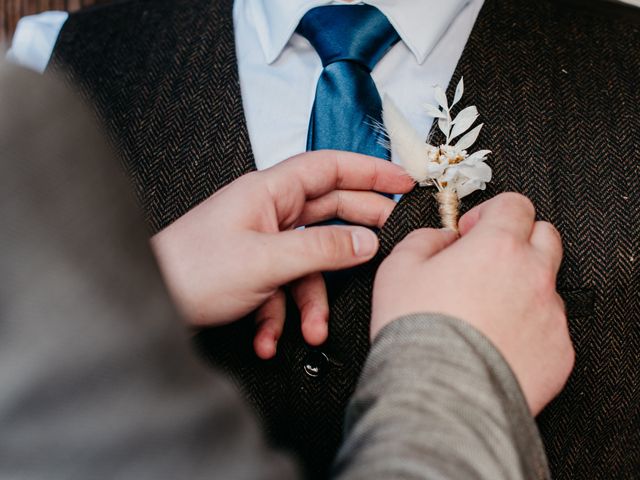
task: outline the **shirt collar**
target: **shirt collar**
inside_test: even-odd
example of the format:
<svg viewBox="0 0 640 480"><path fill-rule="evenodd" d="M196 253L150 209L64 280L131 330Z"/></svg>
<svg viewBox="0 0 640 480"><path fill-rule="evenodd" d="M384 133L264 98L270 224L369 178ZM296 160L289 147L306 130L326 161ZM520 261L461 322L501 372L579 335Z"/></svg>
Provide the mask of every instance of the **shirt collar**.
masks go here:
<svg viewBox="0 0 640 480"><path fill-rule="evenodd" d="M411 51L420 65L426 58L447 30L453 21L470 0L368 0L363 2L379 8L387 17L398 33L403 41ZM250 22L255 27L267 64L273 63L284 49L304 14L314 7L330 4L348 4L343 0L246 0L245 6Z"/></svg>

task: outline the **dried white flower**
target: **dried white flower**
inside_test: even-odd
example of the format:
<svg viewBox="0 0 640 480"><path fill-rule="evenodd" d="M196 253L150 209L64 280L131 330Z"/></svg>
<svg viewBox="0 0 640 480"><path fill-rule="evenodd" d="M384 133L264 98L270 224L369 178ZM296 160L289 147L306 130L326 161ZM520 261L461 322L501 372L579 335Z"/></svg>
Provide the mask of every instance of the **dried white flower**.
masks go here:
<svg viewBox="0 0 640 480"><path fill-rule="evenodd" d="M421 185L435 185L440 192L447 192L446 197L460 199L478 190L484 190L492 177L492 168L485 163L489 150L481 150L469 155L468 151L475 143L484 124L481 124L469 131L479 117L477 107L471 106L463 109L453 119L451 113L453 108L461 99L464 93L464 82L462 78L456 88L453 102L450 106L442 87L436 87L434 94L439 106L428 104L424 106L428 114L436 119L440 130L446 138L445 144L434 146L422 141L419 133L414 130L389 97L385 96L383 103L383 119L390 146L409 175Z"/></svg>

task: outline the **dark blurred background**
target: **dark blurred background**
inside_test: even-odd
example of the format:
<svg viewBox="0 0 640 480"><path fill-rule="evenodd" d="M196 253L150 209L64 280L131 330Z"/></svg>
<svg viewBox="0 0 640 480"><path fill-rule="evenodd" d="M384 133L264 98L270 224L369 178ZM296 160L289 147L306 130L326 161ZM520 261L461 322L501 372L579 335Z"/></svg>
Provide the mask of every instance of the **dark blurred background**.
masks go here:
<svg viewBox="0 0 640 480"><path fill-rule="evenodd" d="M20 18L24 16L49 10L64 10L73 11L83 7L98 4L110 3L115 0L0 0L0 43L4 42L8 43L15 29L16 24Z"/></svg>

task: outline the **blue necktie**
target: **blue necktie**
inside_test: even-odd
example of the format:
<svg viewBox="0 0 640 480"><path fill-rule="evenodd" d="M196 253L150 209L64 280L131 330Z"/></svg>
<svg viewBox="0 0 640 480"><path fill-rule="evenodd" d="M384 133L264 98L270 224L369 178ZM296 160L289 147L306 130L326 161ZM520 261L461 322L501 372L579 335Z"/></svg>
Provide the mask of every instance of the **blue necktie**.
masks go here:
<svg viewBox="0 0 640 480"><path fill-rule="evenodd" d="M388 159L388 150L381 145L372 126L376 122L381 122L381 99L370 73L376 64L399 39L397 32L382 13L374 7L367 5L333 5L314 8L305 14L296 31L310 42L320 57L324 68L317 85L315 100L310 119L306 150L333 149L350 151Z"/></svg>
<svg viewBox="0 0 640 480"><path fill-rule="evenodd" d="M310 42L318 54L324 67L317 85L316 94L310 120L307 141L307 150L331 149L349 151L389 159L389 152L380 142L372 125L377 122L382 123L382 108L380 96L370 74L375 65L400 38L385 16L377 8L367 5L336 5L313 8L304 15L296 31ZM324 273L330 299L334 299L343 288L351 274L351 270ZM321 224L343 224L344 222L335 219Z"/></svg>

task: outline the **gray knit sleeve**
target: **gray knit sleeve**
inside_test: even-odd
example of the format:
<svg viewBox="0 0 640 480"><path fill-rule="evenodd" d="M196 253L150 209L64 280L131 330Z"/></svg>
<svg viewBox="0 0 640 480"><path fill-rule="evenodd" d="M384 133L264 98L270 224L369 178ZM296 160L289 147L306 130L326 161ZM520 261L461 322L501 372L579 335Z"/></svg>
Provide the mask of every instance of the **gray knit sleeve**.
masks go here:
<svg viewBox="0 0 640 480"><path fill-rule="evenodd" d="M441 315L426 314L408 316L393 322L382 331L374 343L357 388L348 408L345 429L345 440L333 469L336 478L363 479L391 478L412 479L548 479L550 475L540 437L516 378L503 358L483 335L462 321Z"/></svg>

